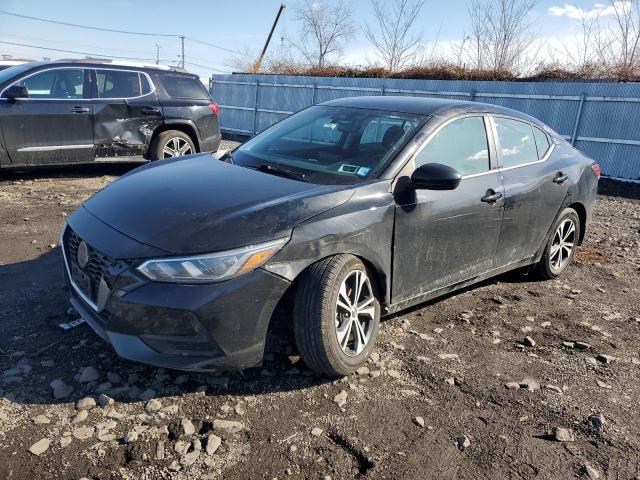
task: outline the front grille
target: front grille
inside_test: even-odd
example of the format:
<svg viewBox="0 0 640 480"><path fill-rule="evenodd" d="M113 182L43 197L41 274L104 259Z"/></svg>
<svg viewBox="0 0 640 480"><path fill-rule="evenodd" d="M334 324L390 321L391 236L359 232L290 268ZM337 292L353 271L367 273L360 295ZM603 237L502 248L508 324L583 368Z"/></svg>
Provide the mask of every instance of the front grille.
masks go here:
<svg viewBox="0 0 640 480"><path fill-rule="evenodd" d="M78 248L82 240L69 226L64 233L63 241L69 274L78 289L95 304L98 299L98 293L101 281L104 279L108 286L109 272L115 266L116 261L98 250L87 244L88 255L89 261L83 269L79 264L78 257Z"/></svg>

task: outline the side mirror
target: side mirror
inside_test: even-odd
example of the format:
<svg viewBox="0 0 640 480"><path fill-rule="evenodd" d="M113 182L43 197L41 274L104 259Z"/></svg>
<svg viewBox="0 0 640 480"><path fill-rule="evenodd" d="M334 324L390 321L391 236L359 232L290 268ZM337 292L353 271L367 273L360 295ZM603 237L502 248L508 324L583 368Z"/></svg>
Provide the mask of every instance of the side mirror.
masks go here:
<svg viewBox="0 0 640 480"><path fill-rule="evenodd" d="M453 190L457 188L463 176L456 170L446 165L434 163L428 163L417 168L412 174L411 179L413 185L415 189L439 190Z"/></svg>
<svg viewBox="0 0 640 480"><path fill-rule="evenodd" d="M4 90L3 97L10 100L14 100L20 98L28 98L29 94L28 89L24 86L17 85L13 85Z"/></svg>

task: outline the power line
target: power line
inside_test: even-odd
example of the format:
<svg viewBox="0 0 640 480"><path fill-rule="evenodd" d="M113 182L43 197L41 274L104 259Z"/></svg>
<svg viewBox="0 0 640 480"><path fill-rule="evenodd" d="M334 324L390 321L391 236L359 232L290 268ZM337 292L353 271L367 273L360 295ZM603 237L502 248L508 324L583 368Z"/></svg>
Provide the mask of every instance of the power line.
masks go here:
<svg viewBox="0 0 640 480"><path fill-rule="evenodd" d="M215 72L224 73L232 73L232 72L219 69L212 66L204 65L188 61L184 62L188 65L196 66L202 68Z"/></svg>
<svg viewBox="0 0 640 480"><path fill-rule="evenodd" d="M40 46L6 41L0 40L0 44L5 44L25 47L58 52L85 55L93 57L118 58L128 60L149 61L156 60L153 58L146 58L132 57L109 55L79 51L59 49L57 48Z"/></svg>
<svg viewBox="0 0 640 480"><path fill-rule="evenodd" d="M184 37L193 42L197 43L214 48L215 48L226 51L232 53L240 54L241 55L252 56L252 55L245 52L238 51L236 50L230 49L206 42L189 36Z"/></svg>
<svg viewBox="0 0 640 480"><path fill-rule="evenodd" d="M156 33L148 32L139 32L84 25L38 17L19 14L3 10L0 10L0 14L26 19L73 27L115 33L144 36L158 36L176 38L185 38L195 43L198 43L213 48L237 54L250 56L249 54L217 45L192 37L179 34Z"/></svg>
<svg viewBox="0 0 640 480"><path fill-rule="evenodd" d="M67 50L50 47L46 47L0 40L0 44L6 44L11 45L58 52L85 55L92 57L117 58L118 59L144 61L155 61L155 58L126 57L111 55L107 55L90 52ZM231 73L212 66L200 64L192 62L185 62L186 64L198 67L215 72L226 73ZM162 62L170 62L172 61L167 59Z"/></svg>
<svg viewBox="0 0 640 480"><path fill-rule="evenodd" d="M10 34L6 33L0 33L0 36L5 37L18 38L16 39L24 40L40 42L44 42L47 44L51 43L70 46L75 47L79 46L85 48L98 49L102 49L102 46L89 45L85 43L80 43L68 42L60 40L51 40L43 38L23 35ZM109 51L115 50L115 51L131 53L138 54L147 54L148 52L142 50L138 50L115 48L110 48Z"/></svg>
<svg viewBox="0 0 640 480"><path fill-rule="evenodd" d="M132 35L149 36L177 37L181 36L176 34L156 33L138 32L105 28L101 27L90 26L72 23L49 19L38 17L19 14L2 10L0 10L0 14L8 15L25 19L33 20L80 28L88 29L113 33L128 34Z"/></svg>

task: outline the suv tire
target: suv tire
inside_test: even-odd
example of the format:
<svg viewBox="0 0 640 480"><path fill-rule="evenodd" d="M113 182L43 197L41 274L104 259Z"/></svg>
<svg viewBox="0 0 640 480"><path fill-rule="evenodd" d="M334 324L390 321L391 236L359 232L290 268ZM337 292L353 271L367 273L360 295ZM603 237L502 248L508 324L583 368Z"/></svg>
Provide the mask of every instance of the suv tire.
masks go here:
<svg viewBox="0 0 640 480"><path fill-rule="evenodd" d="M190 136L183 132L178 130L167 130L157 135L151 146L151 160L157 160L179 156L188 155L196 153L196 148ZM172 151L176 154L171 154Z"/></svg>
<svg viewBox="0 0 640 480"><path fill-rule="evenodd" d="M343 376L353 372L365 363L374 346L380 322L380 309L374 275L356 256L342 254L326 258L312 265L303 275L296 294L293 313L294 335L299 352L306 365L317 372L333 376Z"/></svg>
<svg viewBox="0 0 640 480"><path fill-rule="evenodd" d="M561 212L553 226L542 257L535 267L535 272L540 278L547 279L552 279L556 278L565 271L573 259L577 246L581 227L579 217L576 211L571 208L567 208Z"/></svg>

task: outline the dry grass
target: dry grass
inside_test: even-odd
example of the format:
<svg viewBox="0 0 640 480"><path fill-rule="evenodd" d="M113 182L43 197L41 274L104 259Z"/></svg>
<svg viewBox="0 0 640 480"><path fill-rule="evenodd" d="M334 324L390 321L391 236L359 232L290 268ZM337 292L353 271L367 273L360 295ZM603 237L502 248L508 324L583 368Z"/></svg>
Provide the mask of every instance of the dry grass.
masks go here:
<svg viewBox="0 0 640 480"><path fill-rule="evenodd" d="M442 80L514 81L592 81L631 82L640 81L640 68L621 66L586 65L575 69L555 64L539 66L531 75L521 76L509 71L480 70L462 67L454 64L444 62L412 67L396 72L391 72L381 67L360 67L338 66L311 67L298 65L285 62L272 62L265 73L282 75L328 77L390 78L409 79Z"/></svg>

